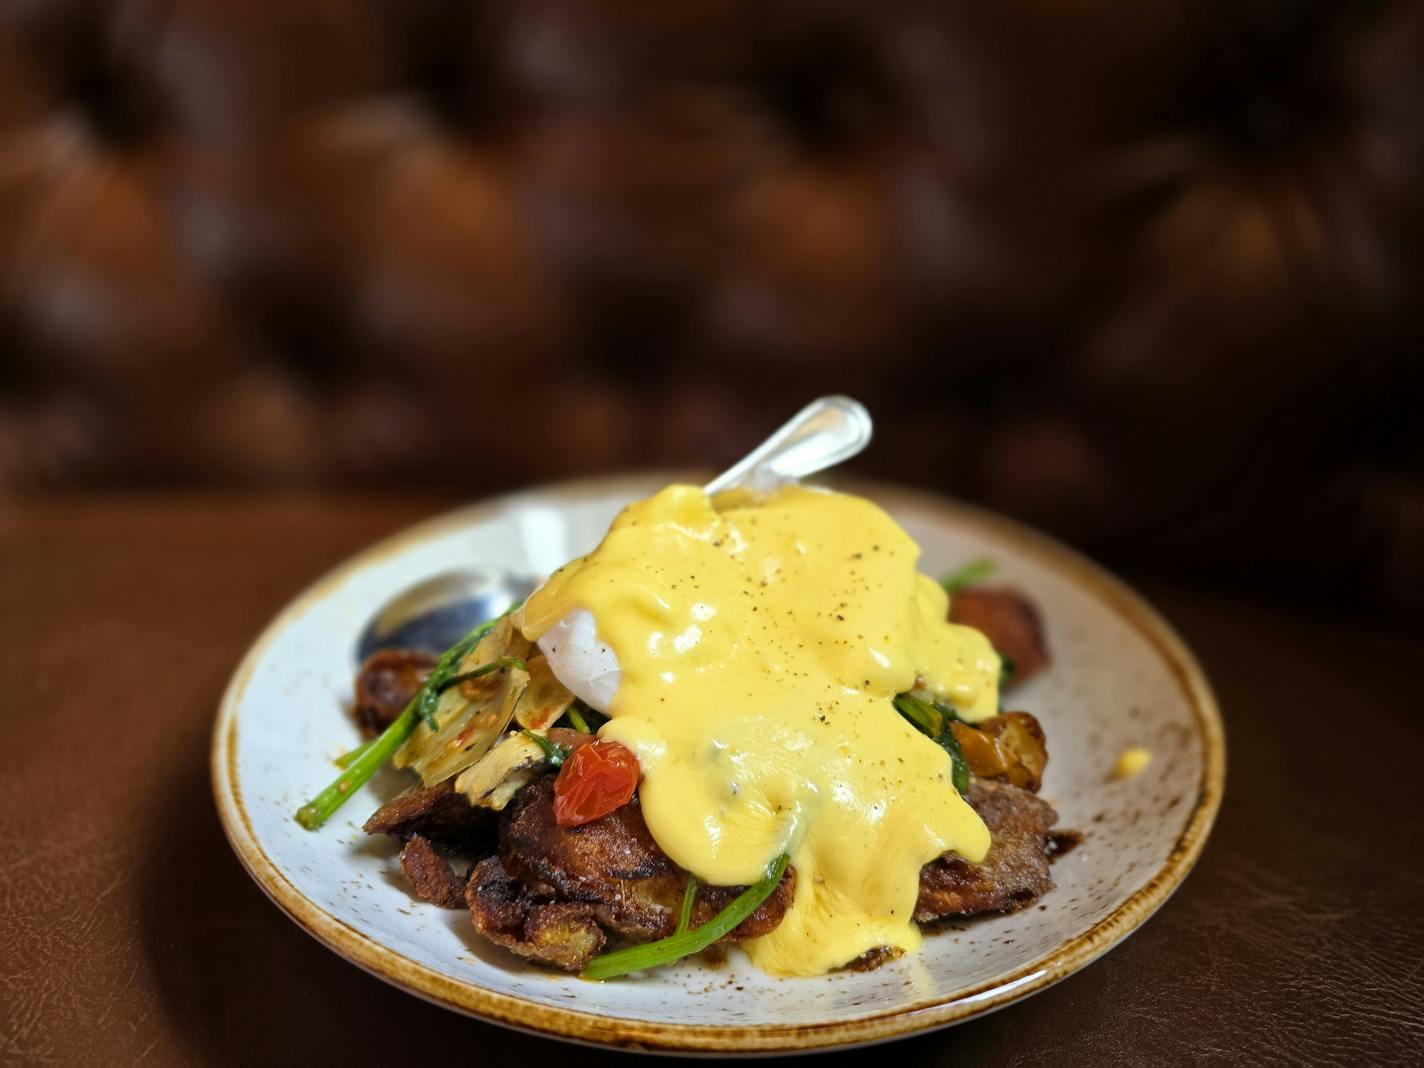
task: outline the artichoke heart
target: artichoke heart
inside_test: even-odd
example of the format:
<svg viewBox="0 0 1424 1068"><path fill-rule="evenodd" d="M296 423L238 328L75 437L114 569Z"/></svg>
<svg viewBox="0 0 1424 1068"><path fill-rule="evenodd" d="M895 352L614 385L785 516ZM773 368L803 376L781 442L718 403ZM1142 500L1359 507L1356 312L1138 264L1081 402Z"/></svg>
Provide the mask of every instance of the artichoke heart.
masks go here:
<svg viewBox="0 0 1424 1068"><path fill-rule="evenodd" d="M456 790L465 794L472 804L500 811L547 763L547 759L539 744L523 733L511 733L502 738L478 763L461 773L455 784Z"/></svg>
<svg viewBox="0 0 1424 1068"><path fill-rule="evenodd" d="M537 731L550 727L563 715L574 700L574 695L555 676L546 657L539 656L527 661L530 681L524 696L516 712L516 720L521 727Z"/></svg>
<svg viewBox="0 0 1424 1068"><path fill-rule="evenodd" d="M434 730L422 722L393 757L395 766L416 770L426 785L433 785L455 776L479 761L510 724L530 682L529 671L512 665L446 689L440 697L435 716L438 727ZM459 664L457 676L503 658L525 658L532 646L513 625L512 620L506 618L487 635Z"/></svg>

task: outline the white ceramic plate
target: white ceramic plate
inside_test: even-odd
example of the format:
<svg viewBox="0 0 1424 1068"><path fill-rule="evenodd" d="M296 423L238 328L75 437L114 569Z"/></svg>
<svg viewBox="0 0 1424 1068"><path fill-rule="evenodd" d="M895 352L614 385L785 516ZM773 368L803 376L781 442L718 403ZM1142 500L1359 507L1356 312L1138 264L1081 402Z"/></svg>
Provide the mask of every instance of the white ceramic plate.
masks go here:
<svg viewBox="0 0 1424 1068"><path fill-rule="evenodd" d="M884 505L923 547L922 569L933 575L980 554L996 558L999 579L1029 592L1045 617L1054 663L1049 671L1013 693L1011 705L1037 714L1046 729L1051 757L1042 794L1060 811L1060 826L1086 831L1085 842L1053 866L1058 887L1025 912L976 920L926 939L923 952L868 973L841 973L810 979L774 979L758 972L736 953L720 968L687 963L639 978L593 983L531 967L477 937L466 914L417 902L408 894L389 843L362 835L359 824L404 782L388 770L363 789L319 832L305 832L292 818L299 805L333 776L332 759L359 741L345 708L351 696L356 638L371 614L394 594L431 575L470 563L489 563L540 575L595 546L621 505L663 484L656 475L561 485L479 504L417 527L357 556L301 595L267 628L235 674L218 714L212 753L216 801L228 837L253 878L295 921L346 958L402 988L452 1008L518 1028L594 1043L685 1052L805 1050L870 1042L938 1027L990 1011L1057 981L1099 956L1146 920L1186 875L1203 845L1222 795L1225 757L1220 717L1198 666L1164 621L1119 582L1054 542L1003 520L933 497L884 486L850 486ZM1146 771L1131 780L1113 781L1108 776L1121 749L1141 744L1156 754Z"/></svg>

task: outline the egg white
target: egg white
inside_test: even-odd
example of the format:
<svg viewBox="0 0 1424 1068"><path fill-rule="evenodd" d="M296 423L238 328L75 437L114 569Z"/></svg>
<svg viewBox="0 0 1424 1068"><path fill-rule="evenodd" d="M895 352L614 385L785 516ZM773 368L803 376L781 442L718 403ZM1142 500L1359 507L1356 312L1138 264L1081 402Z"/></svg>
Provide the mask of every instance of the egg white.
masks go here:
<svg viewBox="0 0 1424 1068"><path fill-rule="evenodd" d="M555 624L537 641L555 677L576 696L600 712L607 713L621 682L621 672L615 652L597 638L594 616L584 609L574 609Z"/></svg>

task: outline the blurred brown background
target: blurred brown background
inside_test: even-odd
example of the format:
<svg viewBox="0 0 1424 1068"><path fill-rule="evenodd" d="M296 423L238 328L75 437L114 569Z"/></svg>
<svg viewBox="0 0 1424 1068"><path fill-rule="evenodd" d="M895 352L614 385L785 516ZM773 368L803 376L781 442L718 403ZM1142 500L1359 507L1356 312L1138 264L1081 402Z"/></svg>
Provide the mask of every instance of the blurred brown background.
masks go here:
<svg viewBox="0 0 1424 1068"><path fill-rule="evenodd" d="M422 1005L352 968L291 926L244 877L217 828L206 768L212 711L244 647L293 592L352 551L441 506L542 480L631 467L724 465L816 394L850 391L872 407L879 438L857 470L977 500L1051 530L1129 574L1199 653L1228 717L1232 785L1200 867L1150 925L1082 975L991 1017L896 1045L898 1064L1396 1063L1424 1037L1424 923L1415 785L1422 738L1415 634L1424 601L1424 0L846 0L840 3L710 0L0 0L0 831L17 844L0 870L0 943L11 949L0 1008L0 1061L201 1063L430 1063L432 1051L474 1051L481 1065L568 1063L557 1049ZM614 1064L620 1054L581 1051L582 1064Z"/></svg>
<svg viewBox="0 0 1424 1068"><path fill-rule="evenodd" d="M745 3L732 0L463 0L0 0L0 486L8 493L164 487L431 487L460 497L593 470L728 462L816 393L851 391L878 417L879 443L858 469L979 500L1055 531L1113 561L1419 611L1424 592L1424 4L1225 0L948 3Z"/></svg>

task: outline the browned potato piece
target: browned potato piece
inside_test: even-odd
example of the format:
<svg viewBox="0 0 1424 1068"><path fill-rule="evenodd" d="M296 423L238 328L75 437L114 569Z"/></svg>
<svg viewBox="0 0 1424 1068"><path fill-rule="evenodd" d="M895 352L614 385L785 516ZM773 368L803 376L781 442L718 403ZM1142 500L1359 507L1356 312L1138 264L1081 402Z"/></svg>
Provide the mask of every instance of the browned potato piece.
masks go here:
<svg viewBox="0 0 1424 1068"><path fill-rule="evenodd" d="M417 833L409 838L399 856L401 868L417 897L444 908L457 909L465 907L465 878L456 874L449 860L438 852L430 841Z"/></svg>
<svg viewBox="0 0 1424 1068"><path fill-rule="evenodd" d="M971 774L980 779L1006 779L1012 758L993 735L964 723L951 723L951 729Z"/></svg>
<svg viewBox="0 0 1424 1068"><path fill-rule="evenodd" d="M973 781L965 798L982 818L992 835L992 845L980 864L972 863L950 852L923 867L915 917L920 923L990 911L1010 912L1022 908L1053 888L1047 837L1058 816L1050 805L1022 790L1000 783Z"/></svg>
<svg viewBox="0 0 1424 1068"><path fill-rule="evenodd" d="M554 775L545 775L521 791L504 811L500 836L500 858L510 876L528 886L549 890L560 899L595 905L598 922L604 927L636 942L665 937L673 933L688 875L660 850L646 826L637 800L595 820L575 827L559 827L554 817ZM793 900L795 871L790 866L777 890L727 936L730 942L761 936L775 928ZM703 885L699 888L691 917L694 926L707 922L746 888Z"/></svg>
<svg viewBox="0 0 1424 1068"><path fill-rule="evenodd" d="M1037 792L1041 785L1047 757L1045 736L1036 718L1027 712L1008 712L973 725L957 722L950 725L971 772L980 779L1003 781L1031 792Z"/></svg>
<svg viewBox="0 0 1424 1068"><path fill-rule="evenodd" d="M391 724L401 713L424 681L437 659L421 651L388 649L376 652L362 665L356 680L353 714L365 738L374 737Z"/></svg>
<svg viewBox="0 0 1424 1068"><path fill-rule="evenodd" d="M530 890L508 874L497 855L483 860L473 868L465 888L465 901L469 908L474 927L487 938L522 957L574 973L579 971L606 945L606 936L595 920L593 905L579 902L552 901Z"/></svg>

